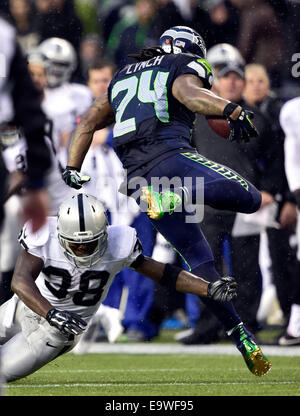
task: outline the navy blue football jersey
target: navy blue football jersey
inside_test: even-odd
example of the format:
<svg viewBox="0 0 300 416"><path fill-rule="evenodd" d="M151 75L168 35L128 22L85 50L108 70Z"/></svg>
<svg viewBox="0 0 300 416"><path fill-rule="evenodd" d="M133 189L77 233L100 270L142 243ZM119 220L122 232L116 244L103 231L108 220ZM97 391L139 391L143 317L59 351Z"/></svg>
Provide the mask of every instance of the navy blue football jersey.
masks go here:
<svg viewBox="0 0 300 416"><path fill-rule="evenodd" d="M141 176L148 171L161 160L171 154L186 151L194 150L190 143L191 133L196 115L172 96L172 84L179 75L186 74L192 74L198 76L202 81L205 88L210 89L212 84L212 73L210 65L206 60L194 55L183 53L181 54L168 54L157 56L145 61L130 64L116 72L108 88L108 96L110 104L115 114L115 123L113 132L114 138L114 148L128 173Z"/></svg>

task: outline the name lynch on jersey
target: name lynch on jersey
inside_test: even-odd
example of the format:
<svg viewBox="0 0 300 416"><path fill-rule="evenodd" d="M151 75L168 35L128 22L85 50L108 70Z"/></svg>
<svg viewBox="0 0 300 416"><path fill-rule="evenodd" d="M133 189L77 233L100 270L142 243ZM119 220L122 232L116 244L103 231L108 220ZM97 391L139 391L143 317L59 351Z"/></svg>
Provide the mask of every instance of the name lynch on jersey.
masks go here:
<svg viewBox="0 0 300 416"><path fill-rule="evenodd" d="M140 70L146 68L158 65L160 65L160 64L165 56L164 55L162 56L157 56L149 60L140 62L133 64L129 64L127 67L126 74L131 74Z"/></svg>

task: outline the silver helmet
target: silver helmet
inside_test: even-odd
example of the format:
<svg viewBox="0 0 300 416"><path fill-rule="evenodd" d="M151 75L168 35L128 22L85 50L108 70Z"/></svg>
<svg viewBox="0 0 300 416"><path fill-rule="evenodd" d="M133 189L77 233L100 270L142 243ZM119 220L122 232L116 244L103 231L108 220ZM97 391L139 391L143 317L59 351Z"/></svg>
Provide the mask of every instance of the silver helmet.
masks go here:
<svg viewBox="0 0 300 416"><path fill-rule="evenodd" d="M90 267L98 262L105 252L107 247L107 230L108 222L105 209L101 202L91 195L79 193L74 195L61 204L59 208L57 226L59 243L67 259L77 267Z"/></svg>
<svg viewBox="0 0 300 416"><path fill-rule="evenodd" d="M207 59L210 64L214 67L222 66L230 62L234 62L241 65L245 65L245 61L238 49L232 45L227 43L222 43L215 45L208 50L207 55Z"/></svg>
<svg viewBox="0 0 300 416"><path fill-rule="evenodd" d="M46 70L47 72L47 80L49 88L55 88L60 86L69 81L72 74L76 68L77 63L77 59L75 50L71 43L64 39L55 37L52 37L42 42L38 47L38 51L42 54L44 59L47 64Z"/></svg>
<svg viewBox="0 0 300 416"><path fill-rule="evenodd" d="M16 143L21 139L21 130L17 128L14 124L10 123L5 124L5 123L1 124L0 125L0 147L3 151L4 150L9 147L14 145Z"/></svg>

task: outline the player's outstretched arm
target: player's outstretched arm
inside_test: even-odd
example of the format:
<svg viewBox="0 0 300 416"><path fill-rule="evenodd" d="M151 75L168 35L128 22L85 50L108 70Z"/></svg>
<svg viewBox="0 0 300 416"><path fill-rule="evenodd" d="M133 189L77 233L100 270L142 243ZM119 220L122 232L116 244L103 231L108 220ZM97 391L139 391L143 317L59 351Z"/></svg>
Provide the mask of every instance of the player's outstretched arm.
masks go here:
<svg viewBox="0 0 300 416"><path fill-rule="evenodd" d="M72 135L68 153L68 158L67 167L63 175L63 179L68 185L76 188L76 184L79 185L77 189L81 187L82 183L79 182L83 179L83 183L87 181L83 178L81 178L79 172L79 178L77 178L75 173L80 171L84 158L90 146L95 131L108 126L114 122L114 114L108 100L107 94L105 94L95 100L94 102L81 118ZM72 181L72 173L74 177Z"/></svg>
<svg viewBox="0 0 300 416"><path fill-rule="evenodd" d="M135 269L138 273L141 273L164 286L171 289L175 289L180 292L194 294L199 296L208 297L218 301L230 301L237 296L237 284L233 278L229 277L224 277L213 283L211 283L178 267L169 264L165 264L154 260L148 257L141 255L135 263L131 267Z"/></svg>

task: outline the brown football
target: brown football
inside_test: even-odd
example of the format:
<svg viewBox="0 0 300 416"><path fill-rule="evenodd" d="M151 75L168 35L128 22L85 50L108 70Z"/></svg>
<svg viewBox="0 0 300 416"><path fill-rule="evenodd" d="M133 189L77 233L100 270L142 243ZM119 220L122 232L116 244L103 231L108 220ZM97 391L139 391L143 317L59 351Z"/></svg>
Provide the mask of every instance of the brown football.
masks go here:
<svg viewBox="0 0 300 416"><path fill-rule="evenodd" d="M228 139L230 134L230 128L229 124L227 120L222 118L211 118L211 116L207 116L206 119L208 124L213 131L220 136L224 138Z"/></svg>

